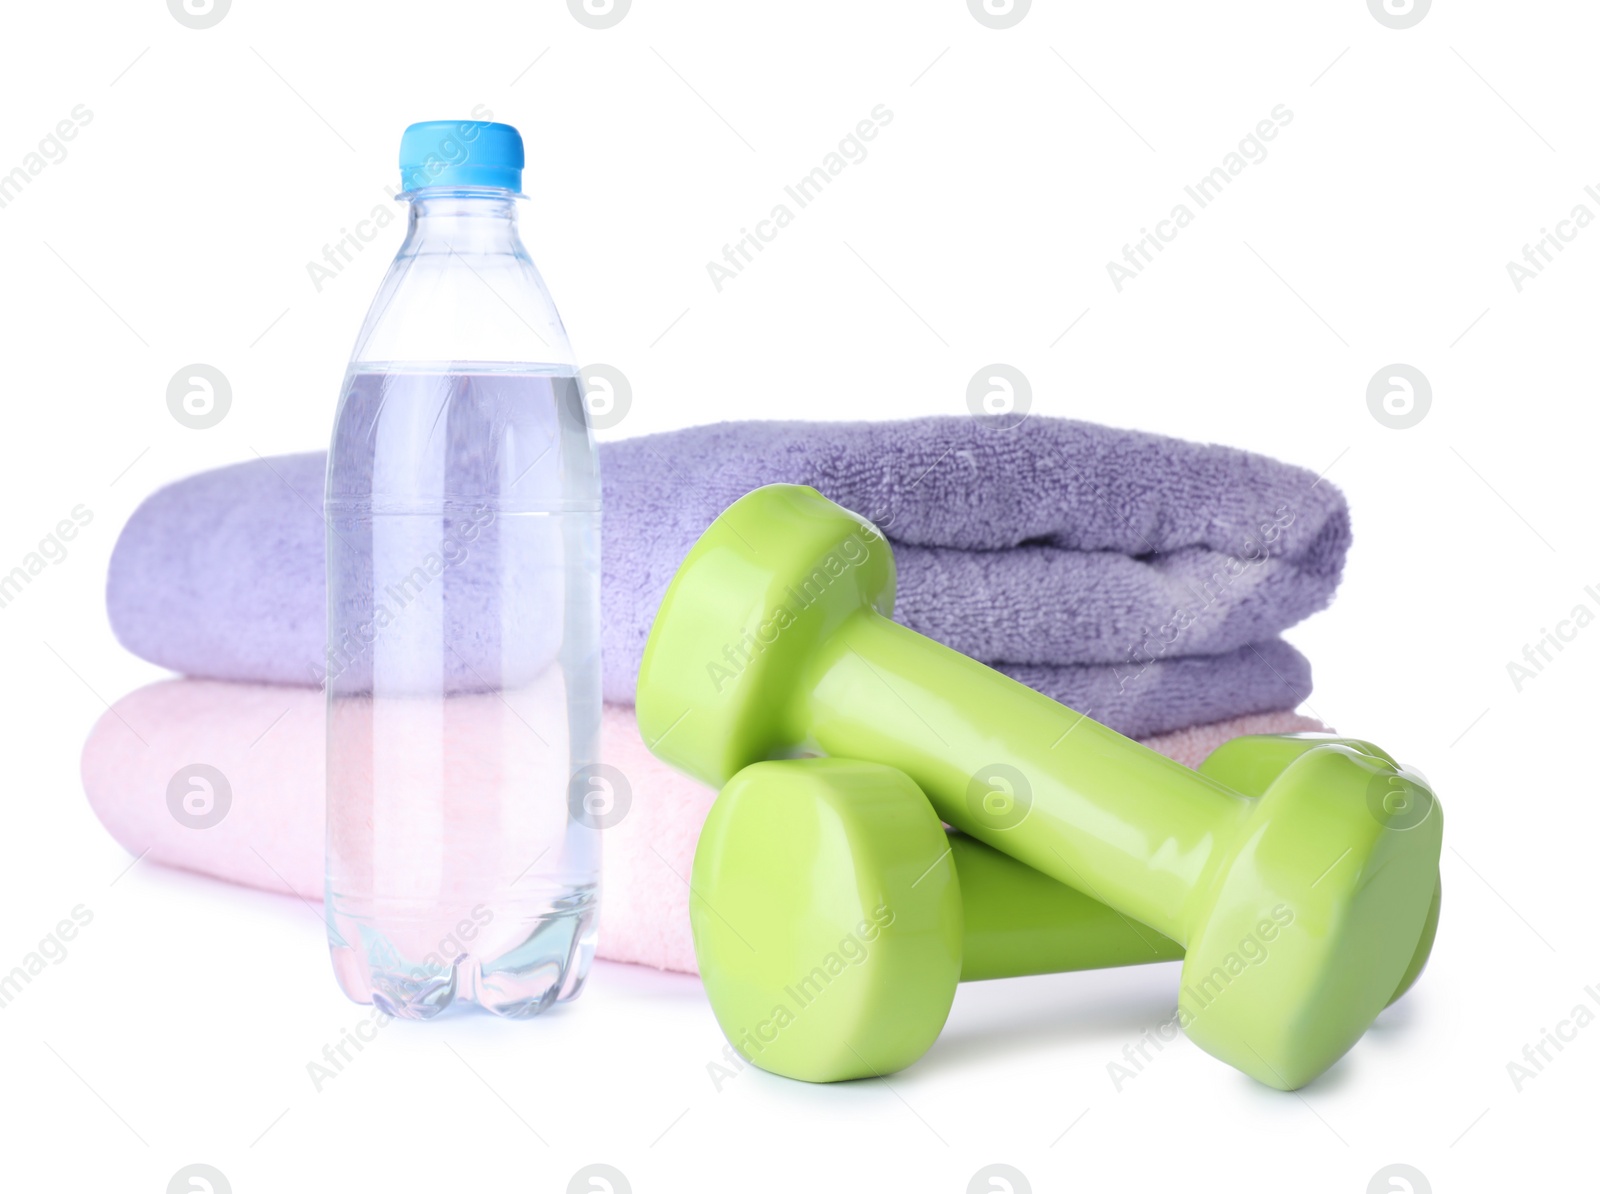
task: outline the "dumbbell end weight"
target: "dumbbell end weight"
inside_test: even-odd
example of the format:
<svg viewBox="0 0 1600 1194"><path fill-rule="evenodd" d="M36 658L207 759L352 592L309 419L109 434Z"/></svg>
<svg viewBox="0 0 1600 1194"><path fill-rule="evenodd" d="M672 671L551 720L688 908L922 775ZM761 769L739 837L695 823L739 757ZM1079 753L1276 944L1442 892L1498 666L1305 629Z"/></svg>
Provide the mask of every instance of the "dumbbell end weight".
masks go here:
<svg viewBox="0 0 1600 1194"><path fill-rule="evenodd" d="M919 1058L936 1038L948 1014L961 970L963 918L956 871L939 822L914 784L897 771L853 761L817 758L802 766L780 762L755 764L735 776L718 796L700 833L692 873L690 913L696 956L710 1003L727 1038L746 1059L771 1072L816 1083L888 1074Z"/></svg>
<svg viewBox="0 0 1600 1194"><path fill-rule="evenodd" d="M1368 740L1321 732L1237 736L1219 745L1199 764L1198 771L1243 794L1260 797L1293 761L1312 749L1331 743L1342 744L1382 765L1367 794L1369 810L1401 829L1420 819L1433 807L1432 797L1418 775L1397 763L1389 753ZM1398 1001L1416 983L1431 955L1441 909L1442 893L1437 881L1415 954L1390 1002ZM1410 804L1412 797L1424 803Z"/></svg>
<svg viewBox="0 0 1600 1194"><path fill-rule="evenodd" d="M1179 1002L1179 1023L1196 1044L1266 1084L1286 1091L1299 1088L1327 1069L1356 1042L1380 1011L1420 973L1437 919L1442 812L1420 778L1379 762L1340 743L1322 743L1290 762L1259 798L1241 835L1242 844L1210 883L1195 891L1188 916L1196 929L1188 941ZM1397 782L1407 785L1413 813L1400 818L1367 801L1368 793Z"/></svg>
<svg viewBox="0 0 1600 1194"><path fill-rule="evenodd" d="M845 621L867 608L887 616L893 609L896 575L893 555L877 528L805 486L769 485L753 490L723 512L685 556L659 607L642 658L636 694L636 714L641 734L653 753L710 786L721 787L748 763L790 753L803 732L794 727L796 678Z"/></svg>

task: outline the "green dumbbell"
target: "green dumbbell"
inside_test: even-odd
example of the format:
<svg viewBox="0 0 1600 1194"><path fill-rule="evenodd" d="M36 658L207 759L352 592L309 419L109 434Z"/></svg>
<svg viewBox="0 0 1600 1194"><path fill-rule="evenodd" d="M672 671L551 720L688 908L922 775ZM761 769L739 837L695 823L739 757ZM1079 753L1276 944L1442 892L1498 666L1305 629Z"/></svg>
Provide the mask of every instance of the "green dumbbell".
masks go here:
<svg viewBox="0 0 1600 1194"><path fill-rule="evenodd" d="M1194 1043L1270 1086L1294 1090L1321 1073L1357 1041L1406 976L1436 892L1443 815L1421 778L1342 743L1319 743L1299 754L1256 799L1190 770L966 657L891 621L895 572L891 550L875 527L806 487L770 486L750 492L721 514L686 556L657 613L642 663L636 700L640 729L658 757L716 787L752 762L808 751L896 766L922 789L943 821L1183 944L1186 950L1178 1018ZM1273 937L1264 962L1244 961L1270 930Z"/></svg>
<svg viewBox="0 0 1600 1194"><path fill-rule="evenodd" d="M922 792L904 773L879 764L826 758L755 763L738 773L721 791L705 822L694 859L690 915L699 970L719 1026L744 1057L771 1073L821 1083L887 1074L914 1062L933 1045L947 1018L958 982L1139 964L1183 957L1177 943L964 834L946 832ZM1396 1000L1427 960L1433 939L1428 921Z"/></svg>

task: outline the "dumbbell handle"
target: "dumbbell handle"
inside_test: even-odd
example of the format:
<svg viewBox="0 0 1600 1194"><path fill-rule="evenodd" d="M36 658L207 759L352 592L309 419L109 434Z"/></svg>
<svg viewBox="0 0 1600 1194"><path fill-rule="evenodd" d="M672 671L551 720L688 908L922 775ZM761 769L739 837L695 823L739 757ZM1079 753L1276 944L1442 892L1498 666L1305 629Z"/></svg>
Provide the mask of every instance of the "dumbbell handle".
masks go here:
<svg viewBox="0 0 1600 1194"><path fill-rule="evenodd" d="M964 917L961 981L971 981L1094 969L1182 959L1183 948L1147 926L1140 925L1103 904L961 833L950 833L949 842L961 892Z"/></svg>
<svg viewBox="0 0 1600 1194"><path fill-rule="evenodd" d="M812 659L808 683L791 708L802 727L797 735L828 755L868 759L898 768L916 780L944 821L1060 882L1074 887L1181 943L1188 936L1188 902L1204 895L1213 867L1225 859L1253 801L983 665L865 608L847 617ZM1022 773L1027 831L1020 833L982 810L983 777L998 765Z"/></svg>

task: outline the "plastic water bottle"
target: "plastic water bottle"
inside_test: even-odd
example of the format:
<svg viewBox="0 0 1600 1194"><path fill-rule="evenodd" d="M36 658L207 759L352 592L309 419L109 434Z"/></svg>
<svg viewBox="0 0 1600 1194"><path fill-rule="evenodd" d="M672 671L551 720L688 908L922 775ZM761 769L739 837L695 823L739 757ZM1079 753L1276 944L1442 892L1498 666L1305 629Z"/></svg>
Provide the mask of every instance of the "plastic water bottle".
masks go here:
<svg viewBox="0 0 1600 1194"><path fill-rule="evenodd" d="M408 234L371 307L352 355L333 432L326 491L328 578L326 920L335 974L349 997L403 1018L430 1018L459 1000L510 1017L526 1017L578 994L594 950L600 836L583 802L599 763L599 474L583 387L562 323L517 230L524 148L515 128L481 121L438 121L409 126L401 144L402 194L410 209Z"/></svg>

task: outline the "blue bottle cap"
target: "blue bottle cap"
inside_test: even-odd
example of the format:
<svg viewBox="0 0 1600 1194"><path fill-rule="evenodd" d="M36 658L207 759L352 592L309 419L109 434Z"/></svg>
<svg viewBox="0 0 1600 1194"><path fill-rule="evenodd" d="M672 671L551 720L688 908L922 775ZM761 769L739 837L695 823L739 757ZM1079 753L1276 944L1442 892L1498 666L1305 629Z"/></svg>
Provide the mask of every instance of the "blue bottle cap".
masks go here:
<svg viewBox="0 0 1600 1194"><path fill-rule="evenodd" d="M508 124L470 120L448 120L413 123L403 133L399 156L403 193L426 187L494 187L520 193L524 157L523 142L517 130Z"/></svg>

